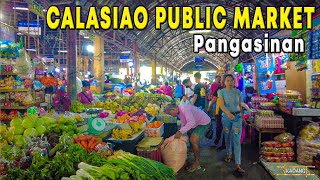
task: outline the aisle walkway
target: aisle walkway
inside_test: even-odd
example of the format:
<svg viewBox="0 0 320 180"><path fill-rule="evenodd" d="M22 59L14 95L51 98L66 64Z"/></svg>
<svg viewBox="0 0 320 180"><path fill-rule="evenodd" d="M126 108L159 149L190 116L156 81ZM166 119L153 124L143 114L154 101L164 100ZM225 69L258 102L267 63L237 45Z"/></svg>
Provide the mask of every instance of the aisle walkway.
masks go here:
<svg viewBox="0 0 320 180"><path fill-rule="evenodd" d="M246 174L242 177L237 177L232 173L234 169L234 164L227 164L223 161L225 153L225 150L218 151L214 148L203 148L201 151L201 155L202 169L197 171L193 173L189 173L183 168L179 173L177 177L178 180L210 180L208 179L223 180L243 179L250 180L271 180L273 179L269 174L260 164L256 164L258 157L258 148L251 144L244 144L242 147L242 167L246 170ZM192 154L187 158L193 160L193 156Z"/></svg>

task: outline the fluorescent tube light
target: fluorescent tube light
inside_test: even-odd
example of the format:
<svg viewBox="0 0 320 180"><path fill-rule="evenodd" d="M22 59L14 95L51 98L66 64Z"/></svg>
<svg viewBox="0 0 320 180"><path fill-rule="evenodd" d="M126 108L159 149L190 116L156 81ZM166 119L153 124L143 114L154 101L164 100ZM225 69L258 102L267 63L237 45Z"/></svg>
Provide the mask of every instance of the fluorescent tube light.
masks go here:
<svg viewBox="0 0 320 180"><path fill-rule="evenodd" d="M89 37L87 36L83 37L86 39L89 39Z"/></svg>
<svg viewBox="0 0 320 180"><path fill-rule="evenodd" d="M31 51L36 52L36 49L26 49L26 51Z"/></svg>
<svg viewBox="0 0 320 180"><path fill-rule="evenodd" d="M60 50L57 52L66 53L69 51L65 50Z"/></svg>
<svg viewBox="0 0 320 180"><path fill-rule="evenodd" d="M13 7L13 9L20 10L28 11L29 9L25 7Z"/></svg>
<svg viewBox="0 0 320 180"><path fill-rule="evenodd" d="M127 54L131 52L132 51L123 51L120 53Z"/></svg>
<svg viewBox="0 0 320 180"><path fill-rule="evenodd" d="M208 33L212 31L210 30L192 30L188 32L191 34L195 34L200 33L198 34L204 33Z"/></svg>

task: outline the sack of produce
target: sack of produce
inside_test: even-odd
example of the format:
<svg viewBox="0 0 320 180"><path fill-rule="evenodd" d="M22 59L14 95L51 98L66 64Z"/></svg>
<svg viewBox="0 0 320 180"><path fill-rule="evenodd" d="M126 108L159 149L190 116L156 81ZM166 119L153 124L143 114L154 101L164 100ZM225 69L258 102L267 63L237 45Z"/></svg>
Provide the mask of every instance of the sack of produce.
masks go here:
<svg viewBox="0 0 320 180"><path fill-rule="evenodd" d="M283 133L279 135L274 138L274 140L280 142L285 143L293 141L294 137L292 134L288 133Z"/></svg>
<svg viewBox="0 0 320 180"><path fill-rule="evenodd" d="M165 164L172 168L176 172L178 172L184 165L186 160L187 154L187 145L186 143L188 139L187 137L183 136L179 139L175 139L173 135L172 137L166 139L161 146L161 152L164 163Z"/></svg>

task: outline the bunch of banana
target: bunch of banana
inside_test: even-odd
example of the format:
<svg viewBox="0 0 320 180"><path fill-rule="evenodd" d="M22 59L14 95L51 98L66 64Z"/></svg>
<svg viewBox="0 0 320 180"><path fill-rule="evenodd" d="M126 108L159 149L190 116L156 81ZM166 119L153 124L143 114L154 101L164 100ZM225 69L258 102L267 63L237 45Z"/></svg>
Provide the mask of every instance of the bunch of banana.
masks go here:
<svg viewBox="0 0 320 180"><path fill-rule="evenodd" d="M117 139L125 139L123 140L131 138L133 133L134 133L133 130L129 129L121 129L115 128L117 129L113 129L112 132L112 138Z"/></svg>
<svg viewBox="0 0 320 180"><path fill-rule="evenodd" d="M142 124L139 122L130 122L129 124L131 128L132 128L134 133L136 133L140 130L142 129Z"/></svg>
<svg viewBox="0 0 320 180"><path fill-rule="evenodd" d="M75 101L75 102L71 104L70 108L70 112L77 113L82 113L83 112L85 108L83 104L78 101Z"/></svg>

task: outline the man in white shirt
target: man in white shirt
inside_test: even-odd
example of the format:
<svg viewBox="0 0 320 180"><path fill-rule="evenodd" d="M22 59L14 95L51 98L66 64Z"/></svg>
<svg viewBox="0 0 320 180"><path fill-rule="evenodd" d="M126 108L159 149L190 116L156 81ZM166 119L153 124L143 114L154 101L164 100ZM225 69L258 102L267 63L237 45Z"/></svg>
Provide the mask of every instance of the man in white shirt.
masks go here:
<svg viewBox="0 0 320 180"><path fill-rule="evenodd" d="M194 94L194 89L195 85L193 85L190 79L185 79L183 82L184 87L185 85L185 95L182 100L181 103L184 104L190 104L191 101L192 103L192 98Z"/></svg>

